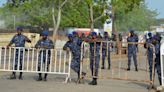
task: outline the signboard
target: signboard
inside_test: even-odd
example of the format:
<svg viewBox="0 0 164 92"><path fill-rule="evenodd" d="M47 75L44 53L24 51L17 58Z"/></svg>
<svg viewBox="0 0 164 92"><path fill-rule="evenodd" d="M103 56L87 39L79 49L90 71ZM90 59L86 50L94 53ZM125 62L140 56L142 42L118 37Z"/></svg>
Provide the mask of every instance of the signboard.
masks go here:
<svg viewBox="0 0 164 92"><path fill-rule="evenodd" d="M112 36L112 20L111 19L107 19L104 25L104 31L107 32L108 32L109 36Z"/></svg>

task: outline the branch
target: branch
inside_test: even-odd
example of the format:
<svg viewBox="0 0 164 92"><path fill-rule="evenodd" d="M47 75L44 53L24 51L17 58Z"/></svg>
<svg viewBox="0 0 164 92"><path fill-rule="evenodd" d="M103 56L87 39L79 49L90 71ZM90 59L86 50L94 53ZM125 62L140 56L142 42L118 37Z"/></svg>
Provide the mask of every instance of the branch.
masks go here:
<svg viewBox="0 0 164 92"><path fill-rule="evenodd" d="M95 22L102 18L104 15L104 13L102 13L101 16L98 17L93 20L93 22Z"/></svg>
<svg viewBox="0 0 164 92"><path fill-rule="evenodd" d="M61 4L60 8L64 8L63 7L68 0L66 0Z"/></svg>
<svg viewBox="0 0 164 92"><path fill-rule="evenodd" d="M81 0L78 0L76 4L79 4Z"/></svg>

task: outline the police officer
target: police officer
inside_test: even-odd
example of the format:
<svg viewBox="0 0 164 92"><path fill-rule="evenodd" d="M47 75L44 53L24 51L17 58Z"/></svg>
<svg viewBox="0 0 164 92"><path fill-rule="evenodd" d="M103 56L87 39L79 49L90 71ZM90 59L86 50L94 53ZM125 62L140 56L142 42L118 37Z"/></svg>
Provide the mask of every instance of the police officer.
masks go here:
<svg viewBox="0 0 164 92"><path fill-rule="evenodd" d="M101 69L104 69L105 67L104 67L105 66L105 57L107 56L108 57L108 69L110 69L110 43L107 44L107 42L103 42L103 44L102 44L102 66ZM102 39L103 41L109 41L110 39L107 32L104 32L104 37ZM109 46L107 47L107 46ZM107 55L108 55L108 56Z"/></svg>
<svg viewBox="0 0 164 92"><path fill-rule="evenodd" d="M85 37L87 36L83 33L82 33L80 38L83 39L87 38Z"/></svg>
<svg viewBox="0 0 164 92"><path fill-rule="evenodd" d="M149 37L146 41L147 54L149 66L150 79L152 82L152 72L153 58L153 47L151 45L153 40L152 33L148 33L148 37Z"/></svg>
<svg viewBox="0 0 164 92"><path fill-rule="evenodd" d="M89 40L90 44L90 65L91 73L93 77L92 81L88 84L91 85L97 85L98 70L99 66L100 56L100 51L99 53L100 49L100 45L101 43L100 42L96 42L98 39L97 33L95 32L91 32L91 39Z"/></svg>
<svg viewBox="0 0 164 92"><path fill-rule="evenodd" d="M156 33L156 35L154 35L154 37L158 42L159 43L160 43L162 38L160 34L161 33Z"/></svg>
<svg viewBox="0 0 164 92"><path fill-rule="evenodd" d="M36 48L40 49L39 56L38 67L38 71L41 71L41 66L42 68L41 64L44 64L44 66L47 70L48 71L49 70L50 58L51 54L51 50L49 50L54 48L54 46L53 41L48 38L49 32L48 30L44 30L42 33L42 39L41 39L36 43L35 48ZM41 81L42 79L42 75L43 74L39 73L39 77L38 77L37 81ZM43 80L46 81L47 81L47 73L46 73Z"/></svg>
<svg viewBox="0 0 164 92"><path fill-rule="evenodd" d="M131 59L132 56L133 58L135 67L135 71L138 71L137 64L137 54L136 56L137 49L136 44L133 44L133 42L137 42L137 40L135 36L134 35L134 31L132 30L130 30L130 34L128 38L127 37L128 47L128 66L127 71L130 71Z"/></svg>
<svg viewBox="0 0 164 92"><path fill-rule="evenodd" d="M25 42L27 42L31 43L31 40L22 34L23 29L21 27L17 27L17 34L15 35L7 46L7 48L13 44L15 44L15 47L24 47L25 46ZM14 64L15 64L13 68L14 70L18 70L17 69L18 66L20 70L22 70L22 66L23 54L23 50L21 49L16 49L15 61ZM11 76L10 75L10 79L16 79L16 72L13 72ZM22 79L22 72L20 72L19 79ZM18 65L19 62L19 67Z"/></svg>
<svg viewBox="0 0 164 92"><path fill-rule="evenodd" d="M74 31L72 32L73 36L73 42L77 44L77 45L81 47L82 41L82 39L81 39L76 31Z"/></svg>
<svg viewBox="0 0 164 92"><path fill-rule="evenodd" d="M68 39L69 39L66 43L63 48L63 50L70 50L72 53L72 57L73 55L71 62L71 68L77 73L78 77L77 83L78 81L79 83L80 77L80 58L81 54L80 49L80 45L79 47L76 41L73 41L73 35L72 34L68 34ZM82 72L82 76L85 76L85 74L86 73Z"/></svg>
<svg viewBox="0 0 164 92"><path fill-rule="evenodd" d="M158 37L153 37L153 40L152 43L154 46L155 47L155 56L157 57L155 58L155 69L157 70L158 77L160 85L162 85L162 81L161 81L161 64L160 64L160 41ZM154 70L154 71L156 71ZM154 73L155 73L155 72Z"/></svg>

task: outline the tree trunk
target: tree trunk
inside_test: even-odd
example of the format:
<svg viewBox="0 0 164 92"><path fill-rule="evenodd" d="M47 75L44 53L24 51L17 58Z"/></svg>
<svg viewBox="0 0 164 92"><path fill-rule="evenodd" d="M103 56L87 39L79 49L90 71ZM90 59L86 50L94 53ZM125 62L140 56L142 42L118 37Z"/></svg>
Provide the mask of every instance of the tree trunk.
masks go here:
<svg viewBox="0 0 164 92"><path fill-rule="evenodd" d="M61 8L59 8L58 12L57 21L55 18L54 12L54 8L53 6L52 11L53 22L54 26L53 31L53 36L54 48L56 44L56 36L58 29L60 25L61 17Z"/></svg>
<svg viewBox="0 0 164 92"><path fill-rule="evenodd" d="M89 9L90 15L90 25L91 31L94 31L94 25L93 12L93 5L91 4L89 5L90 11Z"/></svg>
<svg viewBox="0 0 164 92"><path fill-rule="evenodd" d="M116 42L117 54L121 54L122 43L119 41L119 37L117 28L116 23L115 19L116 21L115 12L114 6L112 9L112 16L113 14L112 19L113 17L112 22L113 22L112 25L112 29L116 36Z"/></svg>

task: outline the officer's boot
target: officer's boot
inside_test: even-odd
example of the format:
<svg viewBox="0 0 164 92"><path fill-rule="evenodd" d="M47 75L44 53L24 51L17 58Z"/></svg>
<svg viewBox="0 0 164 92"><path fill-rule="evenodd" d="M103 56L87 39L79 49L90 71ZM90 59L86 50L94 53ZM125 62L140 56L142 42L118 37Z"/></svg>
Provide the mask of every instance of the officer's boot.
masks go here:
<svg viewBox="0 0 164 92"><path fill-rule="evenodd" d="M97 85L97 78L93 78L93 80L88 84L91 85Z"/></svg>
<svg viewBox="0 0 164 92"><path fill-rule="evenodd" d="M22 77L22 72L20 72L19 79L20 80L24 79Z"/></svg>
<svg viewBox="0 0 164 92"><path fill-rule="evenodd" d="M128 66L127 71L130 71L130 66Z"/></svg>
<svg viewBox="0 0 164 92"><path fill-rule="evenodd" d="M102 65L101 69L105 69L106 68Z"/></svg>
<svg viewBox="0 0 164 92"><path fill-rule="evenodd" d="M162 85L161 77L158 77L159 81L159 84Z"/></svg>
<svg viewBox="0 0 164 92"><path fill-rule="evenodd" d="M110 71L110 65L109 63L108 68Z"/></svg>
<svg viewBox="0 0 164 92"><path fill-rule="evenodd" d="M16 72L13 72L11 76L10 75L10 79L16 79Z"/></svg>
<svg viewBox="0 0 164 92"><path fill-rule="evenodd" d="M103 59L102 64L102 65L101 69L105 69L104 65L105 67L105 59Z"/></svg>
<svg viewBox="0 0 164 92"><path fill-rule="evenodd" d="M78 78L77 76L77 80L76 83L79 84L80 84L80 79L81 81L80 76L80 71L78 71L77 74Z"/></svg>
<svg viewBox="0 0 164 92"><path fill-rule="evenodd" d="M39 74L39 76L37 80L37 81L41 81L42 80L42 76L40 72Z"/></svg>
<svg viewBox="0 0 164 92"><path fill-rule="evenodd" d="M43 80L46 81L47 81L47 75L49 74L46 73Z"/></svg>
<svg viewBox="0 0 164 92"><path fill-rule="evenodd" d="M136 65L135 70L136 71L138 72L138 69Z"/></svg>
<svg viewBox="0 0 164 92"><path fill-rule="evenodd" d="M94 80L93 85L97 85L97 78L94 78Z"/></svg>

